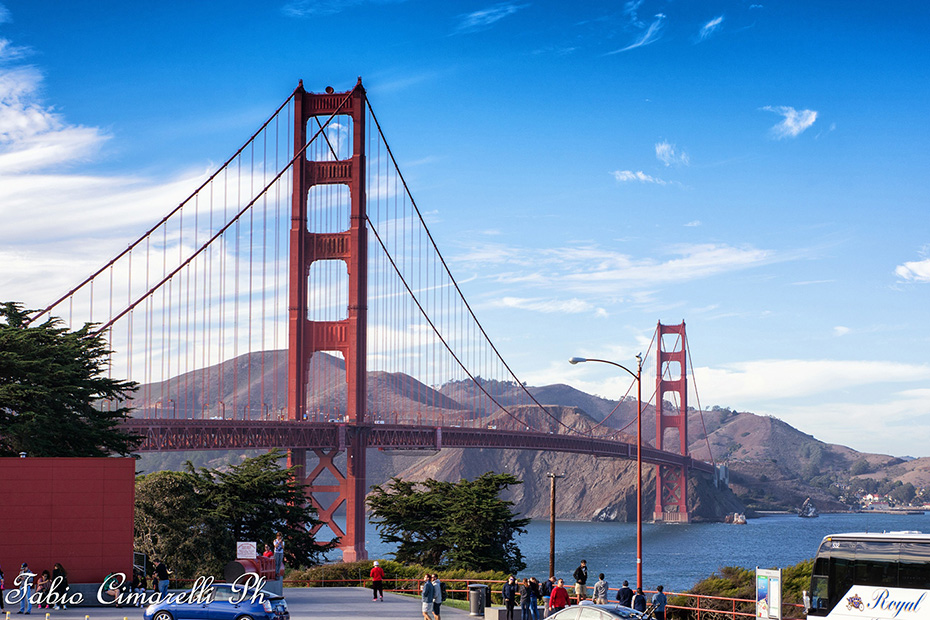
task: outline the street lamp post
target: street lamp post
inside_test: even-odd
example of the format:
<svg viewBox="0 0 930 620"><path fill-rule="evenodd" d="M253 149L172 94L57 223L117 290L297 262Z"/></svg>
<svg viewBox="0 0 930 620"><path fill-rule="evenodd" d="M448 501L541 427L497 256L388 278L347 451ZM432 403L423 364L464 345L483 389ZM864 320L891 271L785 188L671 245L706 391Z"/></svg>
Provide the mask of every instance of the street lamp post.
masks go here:
<svg viewBox="0 0 930 620"><path fill-rule="evenodd" d="M607 360L590 358L572 357L569 361L572 365L585 362L599 362L615 366L625 371L635 379L637 384L637 559L636 563L637 583L637 588L642 588L642 504L642 383L641 385L643 360L641 353L636 355L637 369L635 373L619 363Z"/></svg>
<svg viewBox="0 0 930 620"><path fill-rule="evenodd" d="M555 576L555 515L556 493L556 479L563 477L563 475L558 475L550 472L546 475L551 479L550 490L550 542L549 565L549 576Z"/></svg>

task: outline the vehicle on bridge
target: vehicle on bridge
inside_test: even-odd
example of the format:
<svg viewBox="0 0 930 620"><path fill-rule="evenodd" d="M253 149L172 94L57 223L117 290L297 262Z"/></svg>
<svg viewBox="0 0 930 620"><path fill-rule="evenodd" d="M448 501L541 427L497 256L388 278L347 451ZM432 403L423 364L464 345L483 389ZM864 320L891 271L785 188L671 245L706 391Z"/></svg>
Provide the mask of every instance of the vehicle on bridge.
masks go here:
<svg viewBox="0 0 930 620"><path fill-rule="evenodd" d="M290 616L284 597L262 590L257 593L239 586L235 590L232 584L213 584L202 600L195 597L180 597L179 594L190 595L190 591L179 593L169 593L165 600L148 606L142 615L145 620L289 620Z"/></svg>
<svg viewBox="0 0 930 620"><path fill-rule="evenodd" d="M826 536L821 543L813 565L808 616L846 617L883 619L930 618L930 534L908 531L881 533L849 533Z"/></svg>

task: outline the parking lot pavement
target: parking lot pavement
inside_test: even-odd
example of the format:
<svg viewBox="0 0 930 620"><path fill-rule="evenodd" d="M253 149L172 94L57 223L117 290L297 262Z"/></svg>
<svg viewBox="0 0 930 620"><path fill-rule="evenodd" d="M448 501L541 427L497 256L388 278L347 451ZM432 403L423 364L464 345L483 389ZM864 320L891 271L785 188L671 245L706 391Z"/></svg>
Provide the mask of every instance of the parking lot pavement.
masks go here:
<svg viewBox="0 0 930 620"><path fill-rule="evenodd" d="M420 599L385 592L384 602L372 602L371 590L362 588L285 588L284 592L291 618L295 620L313 619L318 620L372 620L402 618L408 620L422 619ZM143 617L141 608L75 607L65 610L39 609L34 606L30 616L16 614L19 604L12 608L9 604L4 611L9 613L9 620L23 620L27 618L41 620L48 614L49 620L123 620L139 620ZM442 617L462 620L469 616L468 612L442 605ZM8 617L0 612L4 620Z"/></svg>

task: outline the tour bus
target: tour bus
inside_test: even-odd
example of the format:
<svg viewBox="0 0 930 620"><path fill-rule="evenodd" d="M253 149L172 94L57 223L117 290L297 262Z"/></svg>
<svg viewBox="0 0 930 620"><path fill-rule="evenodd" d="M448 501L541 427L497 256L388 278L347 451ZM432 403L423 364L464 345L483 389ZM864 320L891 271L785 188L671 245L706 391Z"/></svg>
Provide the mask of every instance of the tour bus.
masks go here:
<svg viewBox="0 0 930 620"><path fill-rule="evenodd" d="M808 615L840 619L854 617L860 619L893 619L897 620L930 619L930 534L908 531L881 533L849 533L826 536L819 547L813 567Z"/></svg>

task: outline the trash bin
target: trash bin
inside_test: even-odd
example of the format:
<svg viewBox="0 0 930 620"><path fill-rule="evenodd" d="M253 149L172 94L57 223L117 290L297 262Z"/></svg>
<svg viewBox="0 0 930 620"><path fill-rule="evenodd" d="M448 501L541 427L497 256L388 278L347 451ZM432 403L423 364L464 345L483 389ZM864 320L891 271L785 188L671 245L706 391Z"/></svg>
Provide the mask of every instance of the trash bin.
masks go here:
<svg viewBox="0 0 930 620"><path fill-rule="evenodd" d="M484 616L484 611L490 597L490 587L484 584L471 584L468 588L470 616Z"/></svg>

